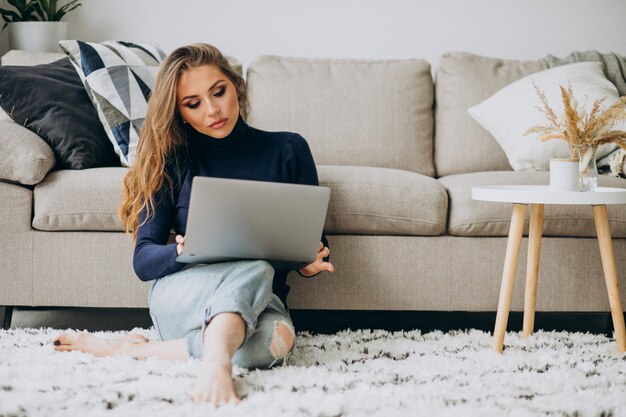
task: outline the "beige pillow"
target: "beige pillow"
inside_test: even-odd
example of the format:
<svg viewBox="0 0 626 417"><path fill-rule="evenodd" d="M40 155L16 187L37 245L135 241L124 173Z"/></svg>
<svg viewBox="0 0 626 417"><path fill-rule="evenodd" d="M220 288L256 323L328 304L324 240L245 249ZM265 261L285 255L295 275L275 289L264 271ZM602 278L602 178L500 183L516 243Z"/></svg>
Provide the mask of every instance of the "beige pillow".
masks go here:
<svg viewBox="0 0 626 417"><path fill-rule="evenodd" d="M434 175L432 138L433 134L433 86L429 63L421 59L405 60L363 60L307 59L264 56L254 60L248 68L247 77L250 99L250 112L248 121L253 127L273 131L291 131L301 134L309 144L317 164L332 165L352 165L404 169L430 176Z"/></svg>
<svg viewBox="0 0 626 417"><path fill-rule="evenodd" d="M12 121L2 119L0 122L0 180L20 183L26 185L33 185L39 183L55 165L55 158L52 149L38 136L29 130Z"/></svg>

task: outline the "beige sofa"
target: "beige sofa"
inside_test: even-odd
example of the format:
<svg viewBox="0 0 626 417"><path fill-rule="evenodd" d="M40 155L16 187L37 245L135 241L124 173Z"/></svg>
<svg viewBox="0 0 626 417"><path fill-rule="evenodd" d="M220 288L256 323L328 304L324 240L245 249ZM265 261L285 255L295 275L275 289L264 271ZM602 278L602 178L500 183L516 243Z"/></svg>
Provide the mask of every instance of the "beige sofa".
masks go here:
<svg viewBox="0 0 626 417"><path fill-rule="evenodd" d="M295 310L496 311L511 208L508 204L476 202L470 199L470 187L482 184L546 184L548 172L514 172L495 140L467 115L467 109L514 80L542 69L540 61L508 61L450 52L437 63L434 83L430 64L421 59L389 61L295 59L264 56L248 64L247 72L251 106L249 124L267 130L298 131L308 140L317 163L321 183L333 189L325 229L329 236L336 272L307 280L291 274L289 304ZM116 215L125 168L104 168L75 171L49 171L51 151L36 135L9 121L0 121L0 149L7 148L22 159L14 159L14 178L0 182L0 306L147 307L147 285L134 276L131 260L133 246ZM563 207L546 206L537 305L537 311L607 312L609 308L591 209L572 206ZM619 275L626 273L626 207L610 206L609 212ZM525 243L524 239L511 310L523 310ZM13 53L3 56L3 65L50 61L60 56ZM626 187L624 179L601 177L600 185ZM626 289L626 280L621 281L623 294Z"/></svg>

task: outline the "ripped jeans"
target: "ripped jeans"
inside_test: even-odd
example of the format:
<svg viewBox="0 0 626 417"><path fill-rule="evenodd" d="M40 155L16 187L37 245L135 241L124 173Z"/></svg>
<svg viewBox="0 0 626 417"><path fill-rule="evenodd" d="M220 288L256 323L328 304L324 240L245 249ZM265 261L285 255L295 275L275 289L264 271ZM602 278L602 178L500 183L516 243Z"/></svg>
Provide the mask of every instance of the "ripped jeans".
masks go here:
<svg viewBox="0 0 626 417"><path fill-rule="evenodd" d="M221 313L239 313L245 322L246 332L244 343L234 354L232 362L235 366L246 368L267 368L279 361L284 362L289 354L283 358L275 358L270 349L278 322L287 327L296 341L292 320L282 302L272 291L272 284L274 269L266 261L236 261L212 264L192 264L175 273L153 281L150 288L148 297L151 317L156 331L161 340L184 338L189 357L202 358L204 329L213 317Z"/></svg>

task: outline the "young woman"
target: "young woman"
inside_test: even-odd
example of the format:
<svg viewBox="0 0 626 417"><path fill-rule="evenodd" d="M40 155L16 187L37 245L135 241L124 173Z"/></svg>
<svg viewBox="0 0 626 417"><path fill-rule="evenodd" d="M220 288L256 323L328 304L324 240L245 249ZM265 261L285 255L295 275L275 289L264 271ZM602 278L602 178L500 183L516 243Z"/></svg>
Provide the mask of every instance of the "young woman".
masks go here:
<svg viewBox="0 0 626 417"><path fill-rule="evenodd" d="M247 102L245 83L216 48L207 44L196 44L176 49L162 62L149 103L135 160L124 180L124 193L120 213L127 230L132 231L135 244L133 263L136 274L144 281L152 281L149 293L150 314L161 341L150 341L137 334L121 339L102 339L86 333L62 333L53 340L56 351L78 350L101 356L127 354L139 359L154 356L171 360L202 359L198 380L189 394L194 401L210 401L216 405L238 401L232 382L232 366L265 368L285 359L293 348L295 333L285 302L289 288L284 281L288 271L273 269L266 261L242 261L212 264L181 264L174 260L183 248L192 177L196 175L240 179L285 182L318 185L316 168L306 141L300 135L284 132L272 133L250 128L242 118ZM333 272L334 267L327 259L330 252L323 237L316 261L297 272L308 278L323 271ZM176 233L175 242L167 242L172 228Z"/></svg>

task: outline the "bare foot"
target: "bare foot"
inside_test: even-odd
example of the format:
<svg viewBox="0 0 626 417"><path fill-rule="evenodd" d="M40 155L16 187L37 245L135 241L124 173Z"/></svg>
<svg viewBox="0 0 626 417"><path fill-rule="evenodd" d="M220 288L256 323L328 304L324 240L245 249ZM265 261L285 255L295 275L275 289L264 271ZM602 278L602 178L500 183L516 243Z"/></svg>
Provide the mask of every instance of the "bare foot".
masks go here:
<svg viewBox="0 0 626 417"><path fill-rule="evenodd" d="M130 335L123 338L113 339L100 338L89 333L83 332L81 333L61 333L52 340L55 351L79 351L91 354L98 357L114 356L125 353L124 347L131 343L140 343L133 340L140 340L136 336L129 340ZM142 337L144 336L136 335Z"/></svg>
<svg viewBox="0 0 626 417"><path fill-rule="evenodd" d="M232 367L230 363L226 364L209 364L203 363L196 385L187 393L194 402L209 402L218 407L229 403L238 404L241 400L236 396L232 378Z"/></svg>

